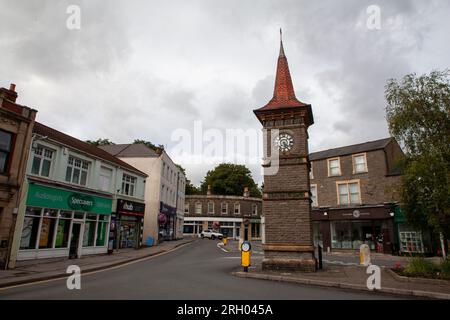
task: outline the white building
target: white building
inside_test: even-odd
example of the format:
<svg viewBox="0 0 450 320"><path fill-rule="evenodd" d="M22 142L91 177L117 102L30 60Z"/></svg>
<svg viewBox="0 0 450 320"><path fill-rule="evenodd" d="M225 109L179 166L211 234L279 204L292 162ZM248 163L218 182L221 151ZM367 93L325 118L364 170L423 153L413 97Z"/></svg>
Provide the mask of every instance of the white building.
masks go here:
<svg viewBox="0 0 450 320"><path fill-rule="evenodd" d="M144 245L150 236L157 243L162 239L175 239L182 238L183 230L185 194L186 178L182 171L170 158L165 151L159 149L156 151L143 144L122 144L103 146L101 148L125 162L147 174L145 199L146 207L144 223Z"/></svg>

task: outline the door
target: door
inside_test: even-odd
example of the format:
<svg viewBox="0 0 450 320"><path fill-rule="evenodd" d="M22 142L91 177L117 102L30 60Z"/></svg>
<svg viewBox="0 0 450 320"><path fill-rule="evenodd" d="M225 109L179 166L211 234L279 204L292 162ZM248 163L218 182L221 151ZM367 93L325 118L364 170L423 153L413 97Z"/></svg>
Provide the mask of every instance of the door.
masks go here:
<svg viewBox="0 0 450 320"><path fill-rule="evenodd" d="M79 249L80 239L81 227L81 223L73 223L71 235L70 247L69 254L69 258L71 259L75 259L79 257Z"/></svg>

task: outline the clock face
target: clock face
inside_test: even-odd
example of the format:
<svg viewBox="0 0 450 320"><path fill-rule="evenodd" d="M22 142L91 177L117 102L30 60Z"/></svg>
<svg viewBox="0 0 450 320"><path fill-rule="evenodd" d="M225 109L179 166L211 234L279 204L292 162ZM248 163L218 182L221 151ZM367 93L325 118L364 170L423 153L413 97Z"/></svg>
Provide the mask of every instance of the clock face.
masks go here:
<svg viewBox="0 0 450 320"><path fill-rule="evenodd" d="M249 242L243 242L241 246L241 248L243 252L246 252L250 251L251 247L251 246Z"/></svg>
<svg viewBox="0 0 450 320"><path fill-rule="evenodd" d="M294 142L292 136L286 133L282 133L276 138L275 143L276 145L280 151L285 152L291 150L293 146Z"/></svg>

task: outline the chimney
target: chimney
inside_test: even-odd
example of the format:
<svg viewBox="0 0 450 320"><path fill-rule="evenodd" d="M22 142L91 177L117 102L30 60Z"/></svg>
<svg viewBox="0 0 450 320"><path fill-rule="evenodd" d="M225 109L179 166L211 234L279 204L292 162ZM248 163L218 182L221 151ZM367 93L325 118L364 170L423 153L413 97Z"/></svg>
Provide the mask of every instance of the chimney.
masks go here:
<svg viewBox="0 0 450 320"><path fill-rule="evenodd" d="M212 193L211 188L212 190L211 185L208 185L207 194L208 195L212 195Z"/></svg>
<svg viewBox="0 0 450 320"><path fill-rule="evenodd" d="M248 187L245 187L244 190L244 192L243 196L245 197L249 197L250 196Z"/></svg>
<svg viewBox="0 0 450 320"><path fill-rule="evenodd" d="M162 149L158 147L156 147L154 151L155 151L157 155L161 155L162 153Z"/></svg>
<svg viewBox="0 0 450 320"><path fill-rule="evenodd" d="M10 84L10 86L9 90L5 88L0 88L0 98L3 98L15 103L18 96L15 90L16 86L15 84Z"/></svg>

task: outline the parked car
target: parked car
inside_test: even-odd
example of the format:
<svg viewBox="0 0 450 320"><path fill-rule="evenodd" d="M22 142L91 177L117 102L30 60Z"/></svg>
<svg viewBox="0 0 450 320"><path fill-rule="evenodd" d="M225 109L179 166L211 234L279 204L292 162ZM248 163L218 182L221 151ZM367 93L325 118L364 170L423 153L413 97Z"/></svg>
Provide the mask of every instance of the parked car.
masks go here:
<svg viewBox="0 0 450 320"><path fill-rule="evenodd" d="M216 239L222 240L223 238L223 234L218 232L212 231L214 230L206 229L208 230L203 230L200 235L201 238L208 238L212 240Z"/></svg>

